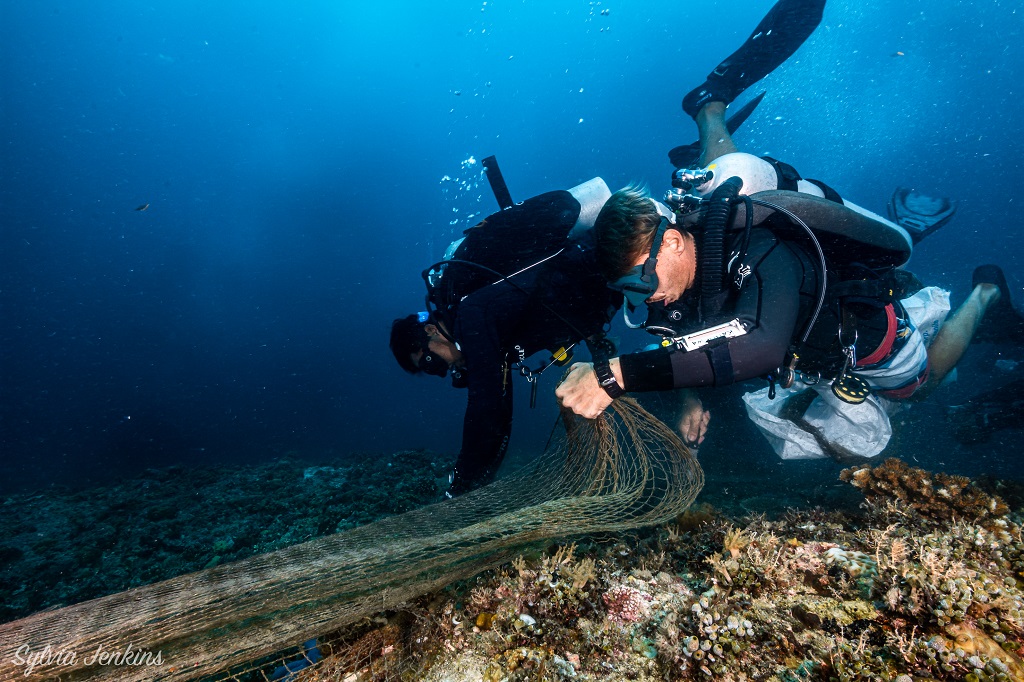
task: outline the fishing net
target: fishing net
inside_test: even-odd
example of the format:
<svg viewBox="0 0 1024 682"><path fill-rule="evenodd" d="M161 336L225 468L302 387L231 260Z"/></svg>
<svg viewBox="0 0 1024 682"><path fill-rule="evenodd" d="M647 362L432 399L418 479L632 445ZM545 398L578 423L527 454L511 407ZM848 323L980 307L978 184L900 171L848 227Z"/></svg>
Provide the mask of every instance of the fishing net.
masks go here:
<svg viewBox="0 0 1024 682"><path fill-rule="evenodd" d="M123 680L270 679L297 656L315 664L325 649L340 655L347 647L354 665L361 665L358 641L331 640L331 636L374 614L511 560L525 548L545 539L630 529L659 523L678 515L695 499L703 484L703 474L696 460L673 432L629 398L621 398L598 420L585 420L564 413L565 434L535 461L514 475L460 497L289 548L52 611L42 612L0 627L0 679ZM96 652L125 653L123 657L102 659ZM301 643L317 639L315 653ZM347 665L343 656L330 662L332 666ZM366 651L382 651L377 645L364 647ZM33 654L38 658L34 666L26 664Z"/></svg>

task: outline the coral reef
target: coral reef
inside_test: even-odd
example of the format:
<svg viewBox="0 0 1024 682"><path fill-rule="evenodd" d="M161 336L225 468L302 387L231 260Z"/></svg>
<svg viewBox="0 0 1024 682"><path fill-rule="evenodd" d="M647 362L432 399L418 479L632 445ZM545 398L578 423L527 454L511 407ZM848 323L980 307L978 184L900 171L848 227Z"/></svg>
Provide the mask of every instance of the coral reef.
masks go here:
<svg viewBox="0 0 1024 682"><path fill-rule="evenodd" d="M611 534L536 548L495 569L346 630L317 637L315 649L324 659L291 675L296 680L404 680L463 681L777 680L781 682L923 682L929 680L983 682L1024 680L1024 546L1020 513L967 479L922 471L891 460L873 468L846 469L840 489L865 495L860 511L789 510L775 517L701 505L660 527L633 534ZM83 493L52 492L4 499L0 522L0 591L8 618L59 601L73 601L345 529L437 498L437 481L449 463L428 452L407 452L358 462L301 463L287 460L238 470L156 470L118 487ZM267 659L265 674L298 669L310 652L300 649ZM1012 490L1009 483L992 481L989 490ZM235 679L266 679L257 670Z"/></svg>
<svg viewBox="0 0 1024 682"><path fill-rule="evenodd" d="M900 459L891 458L874 467L868 465L850 468L841 472L840 478L861 489L867 499L873 501L886 500L891 503L908 505L924 516L939 520L965 519L976 523L1005 516L1010 510L1002 499L988 494L966 477L938 473L934 474L909 466Z"/></svg>
<svg viewBox="0 0 1024 682"><path fill-rule="evenodd" d="M1004 506L966 481L886 463L872 475L849 469L843 478L860 483L867 497L861 517L817 510L790 511L775 520L760 516L733 519L707 508L645 533L596 538L547 548L410 605L402 613L409 630L398 639L416 643L394 659L407 662L406 679L507 681L546 680L758 680L848 682L951 680L977 682L1024 680L1024 544L1020 526ZM352 682L385 678L381 671L355 666L345 673Z"/></svg>

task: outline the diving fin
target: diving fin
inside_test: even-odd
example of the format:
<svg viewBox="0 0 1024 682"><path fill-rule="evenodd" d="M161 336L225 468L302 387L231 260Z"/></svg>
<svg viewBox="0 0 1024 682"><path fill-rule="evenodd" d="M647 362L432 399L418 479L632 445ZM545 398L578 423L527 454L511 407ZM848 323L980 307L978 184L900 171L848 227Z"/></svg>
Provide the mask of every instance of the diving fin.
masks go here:
<svg viewBox="0 0 1024 682"><path fill-rule="evenodd" d="M1024 316L1013 304L1011 291L1002 268L992 263L976 267L972 276L972 289L981 284L988 284L998 287L1001 297L987 308L973 336L972 342L1007 343L1017 345L1024 343Z"/></svg>
<svg viewBox="0 0 1024 682"><path fill-rule="evenodd" d="M899 187L894 192L888 206L888 211L890 218L909 233L915 246L926 237L951 221L957 211L957 203L947 198L934 198L921 193L913 189Z"/></svg>
<svg viewBox="0 0 1024 682"><path fill-rule="evenodd" d="M706 81L685 96L682 103L683 110L694 119L703 106L712 101L719 101L728 105L749 87L766 76L795 53L820 24L826 0L778 0L757 26L740 48L726 58L708 75Z"/></svg>
<svg viewBox="0 0 1024 682"><path fill-rule="evenodd" d="M694 167L701 156L702 150L700 142L695 142L688 145L677 146L668 153L670 162L674 168L687 168ZM763 91L726 119L726 125L730 134L734 133L745 121L764 98L767 91Z"/></svg>

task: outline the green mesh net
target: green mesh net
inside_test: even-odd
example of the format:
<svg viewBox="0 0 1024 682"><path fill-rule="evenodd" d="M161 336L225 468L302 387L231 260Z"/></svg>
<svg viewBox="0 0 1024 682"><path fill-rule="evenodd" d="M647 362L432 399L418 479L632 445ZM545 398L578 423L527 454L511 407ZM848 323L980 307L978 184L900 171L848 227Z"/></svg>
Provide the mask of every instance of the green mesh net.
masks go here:
<svg viewBox="0 0 1024 682"><path fill-rule="evenodd" d="M564 413L565 435L534 461L515 474L466 495L311 542L60 609L43 612L0 626L0 679L122 680L269 679L267 669L301 651L302 642L337 632L365 618L510 560L526 547L547 539L630 529L660 523L676 516L692 503L703 485L703 471L676 434L629 398L621 398L599 420L584 420ZM127 656L101 661L95 655L98 650L115 654L129 647ZM46 651L51 655L28 666L27 655Z"/></svg>

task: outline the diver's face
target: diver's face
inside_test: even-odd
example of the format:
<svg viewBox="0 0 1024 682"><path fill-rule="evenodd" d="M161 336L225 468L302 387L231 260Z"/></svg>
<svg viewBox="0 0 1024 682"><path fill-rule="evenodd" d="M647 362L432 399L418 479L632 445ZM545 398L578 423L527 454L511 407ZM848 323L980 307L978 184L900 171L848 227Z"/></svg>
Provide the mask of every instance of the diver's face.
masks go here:
<svg viewBox="0 0 1024 682"><path fill-rule="evenodd" d="M658 288L647 300L648 305L660 304L668 305L678 300L694 283L696 268L696 255L692 235L686 234L670 227L665 233L662 243L657 255L656 273L658 278ZM634 265L641 265L647 260L647 254L641 254Z"/></svg>
<svg viewBox="0 0 1024 682"><path fill-rule="evenodd" d="M417 351L410 356L414 364L431 375L445 376L436 369L442 361L445 366L455 365L460 367L463 363L463 354L453 343L443 336L434 324L428 324L423 327L429 339L426 351ZM424 356L428 356L427 362L423 362ZM435 368L434 372L424 365ZM434 357L432 361L429 356Z"/></svg>

